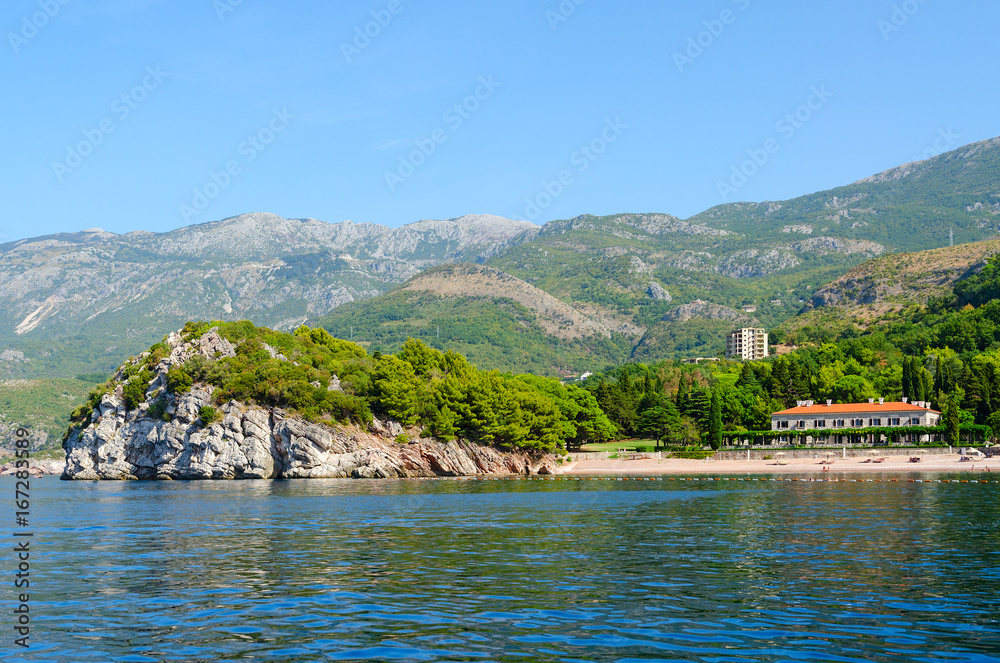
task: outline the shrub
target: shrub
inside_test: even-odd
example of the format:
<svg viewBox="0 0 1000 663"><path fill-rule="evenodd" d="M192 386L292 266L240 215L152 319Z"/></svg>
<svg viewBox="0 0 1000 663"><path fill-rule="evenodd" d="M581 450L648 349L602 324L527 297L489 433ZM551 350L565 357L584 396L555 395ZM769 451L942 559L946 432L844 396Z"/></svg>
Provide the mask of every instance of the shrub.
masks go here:
<svg viewBox="0 0 1000 663"><path fill-rule="evenodd" d="M346 422L353 421L363 424L369 423L372 419L372 415L366 401L356 396L336 391L329 391L324 395L321 405L322 409L329 412L337 421Z"/></svg>
<svg viewBox="0 0 1000 663"><path fill-rule="evenodd" d="M94 408L88 402L73 409L70 415L70 420L74 422L80 422L90 418Z"/></svg>
<svg viewBox="0 0 1000 663"><path fill-rule="evenodd" d="M171 418L166 414L167 402L165 398L161 397L154 401L147 412L147 416L154 419L161 419L168 422Z"/></svg>
<svg viewBox="0 0 1000 663"><path fill-rule="evenodd" d="M211 406L206 405L199 408L199 417L205 426L209 426L222 418L221 412Z"/></svg>
<svg viewBox="0 0 1000 663"><path fill-rule="evenodd" d="M398 444L405 444L409 443L410 439L408 435L404 433L401 433L395 436L395 442Z"/></svg>
<svg viewBox="0 0 1000 663"><path fill-rule="evenodd" d="M211 327L210 323L206 322L194 322L190 321L186 323L181 332L182 340L189 341L201 338Z"/></svg>
<svg viewBox="0 0 1000 663"><path fill-rule="evenodd" d="M167 375L167 385L169 390L176 394L185 393L190 389L193 383L193 378L183 367L175 366L169 369Z"/></svg>
<svg viewBox="0 0 1000 663"><path fill-rule="evenodd" d="M150 349L150 353L146 358L144 363L145 367L152 370L158 365L160 361L168 356L167 346L162 342L153 345Z"/></svg>
<svg viewBox="0 0 1000 663"><path fill-rule="evenodd" d="M153 376L151 372L143 368L127 382L123 388L126 410L135 410L145 399L146 391Z"/></svg>

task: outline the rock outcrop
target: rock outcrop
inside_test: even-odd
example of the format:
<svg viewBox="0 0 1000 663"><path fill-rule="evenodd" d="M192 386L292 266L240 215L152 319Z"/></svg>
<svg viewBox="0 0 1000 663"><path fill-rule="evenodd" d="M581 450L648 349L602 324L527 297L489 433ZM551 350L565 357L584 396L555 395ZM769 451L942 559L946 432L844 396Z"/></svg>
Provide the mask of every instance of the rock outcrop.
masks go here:
<svg viewBox="0 0 1000 663"><path fill-rule="evenodd" d="M128 411L120 388L103 396L85 428L74 430L65 442L66 466L61 478L89 480L174 479L377 478L556 473L556 457L504 451L467 442L420 439L397 442L397 438L406 431L396 422L374 420L367 431L356 427L314 423L277 408L268 408L231 401L221 406L221 420L206 425L199 416L201 407L212 405L212 386L196 384L183 395L165 394L166 371L197 353L215 358L233 354L233 346L212 329L197 341L184 343L176 333L168 336L169 355L160 361L146 391L146 401ZM149 410L155 401L166 397L165 417L155 418Z"/></svg>
<svg viewBox="0 0 1000 663"><path fill-rule="evenodd" d="M663 315L662 321L670 321L685 322L692 319L725 320L737 322L748 322L752 319L745 314L728 307L699 300L685 304L672 309Z"/></svg>
<svg viewBox="0 0 1000 663"><path fill-rule="evenodd" d="M64 471L66 462L58 460L40 460L33 458L29 458L27 468L17 466L17 461L13 460L4 463L0 470L0 476L11 476L16 475L19 470L26 469L31 476L39 477L46 475L61 475Z"/></svg>
<svg viewBox="0 0 1000 663"><path fill-rule="evenodd" d="M659 283L654 282L650 282L646 290L646 294L652 299L656 301L664 301L668 302L672 301L672 298L668 291L662 287Z"/></svg>

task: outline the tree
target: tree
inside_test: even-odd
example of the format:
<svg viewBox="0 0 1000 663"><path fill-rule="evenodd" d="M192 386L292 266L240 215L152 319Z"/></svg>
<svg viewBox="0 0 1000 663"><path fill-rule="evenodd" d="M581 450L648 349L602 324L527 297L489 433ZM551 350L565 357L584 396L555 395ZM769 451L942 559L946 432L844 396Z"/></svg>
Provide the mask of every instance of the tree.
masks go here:
<svg viewBox="0 0 1000 663"><path fill-rule="evenodd" d="M944 399L942 418L945 425L945 441L950 445L956 445L960 444L960 435L961 417L959 405L954 396L949 396Z"/></svg>
<svg viewBox="0 0 1000 663"><path fill-rule="evenodd" d="M381 357L373 375L373 385L377 399L386 414L404 425L412 425L417 422L419 414L421 383L415 374L412 365L393 356L386 355Z"/></svg>
<svg viewBox="0 0 1000 663"><path fill-rule="evenodd" d="M699 430L703 431L707 431L711 412L711 394L705 389L696 389L691 392L687 401L687 406L683 413L689 416L697 422Z"/></svg>
<svg viewBox="0 0 1000 663"><path fill-rule="evenodd" d="M595 397L591 392L574 385L564 385L556 379L525 374L517 376L517 380L544 394L554 402L562 416L561 427L561 437L565 441L567 448L574 449L591 442L604 442L613 438L616 433L616 427L601 410Z"/></svg>
<svg viewBox="0 0 1000 663"><path fill-rule="evenodd" d="M665 438L675 437L681 426L680 416L675 406L669 403L655 406L644 411L640 417L639 424L639 431L644 434L652 436L656 441L656 447L661 446L660 442Z"/></svg>
<svg viewBox="0 0 1000 663"><path fill-rule="evenodd" d="M978 307L992 300L1000 299L1000 260L994 255L979 274L975 274L964 280L957 283L953 289L958 305L970 305L974 307Z"/></svg>
<svg viewBox="0 0 1000 663"><path fill-rule="evenodd" d="M835 400L844 403L855 403L862 402L868 399L876 396L874 388L868 381L861 377L856 375L846 375L838 380L835 384L833 394Z"/></svg>
<svg viewBox="0 0 1000 663"><path fill-rule="evenodd" d="M403 344L401 350L396 354L397 358L410 364L413 368L414 373L418 376L424 377L436 370L440 370L443 357L441 352L429 347L421 341L410 337Z"/></svg>
<svg viewBox="0 0 1000 663"><path fill-rule="evenodd" d="M990 427L992 431L991 439L995 442L1000 436L1000 411L996 411L987 416L986 425Z"/></svg>
<svg viewBox="0 0 1000 663"><path fill-rule="evenodd" d="M722 415L721 402L718 387L712 391L710 406L710 415L708 425L708 442L712 449L717 449L721 446L722 436Z"/></svg>
<svg viewBox="0 0 1000 663"><path fill-rule="evenodd" d="M688 389L687 374L682 371L679 378L677 394L675 402L679 411L683 413L687 411Z"/></svg>

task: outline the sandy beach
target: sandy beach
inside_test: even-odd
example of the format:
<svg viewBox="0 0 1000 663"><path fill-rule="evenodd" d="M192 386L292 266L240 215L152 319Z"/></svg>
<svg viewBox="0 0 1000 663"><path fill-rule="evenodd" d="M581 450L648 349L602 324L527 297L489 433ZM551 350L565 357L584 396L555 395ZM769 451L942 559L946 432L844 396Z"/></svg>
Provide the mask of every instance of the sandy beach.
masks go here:
<svg viewBox="0 0 1000 663"><path fill-rule="evenodd" d="M775 460L713 460L655 459L621 460L600 459L571 462L561 468L563 474L584 475L617 474L639 475L666 474L715 474L719 475L810 474L829 476L858 473L922 473L929 472L982 474L983 478L1000 480L1000 458L983 459L974 462L960 461L960 454L923 456L921 462L911 463L908 456L887 456L882 463L868 462L861 458L837 458L830 464L825 464L814 458L787 459L786 464L777 464Z"/></svg>

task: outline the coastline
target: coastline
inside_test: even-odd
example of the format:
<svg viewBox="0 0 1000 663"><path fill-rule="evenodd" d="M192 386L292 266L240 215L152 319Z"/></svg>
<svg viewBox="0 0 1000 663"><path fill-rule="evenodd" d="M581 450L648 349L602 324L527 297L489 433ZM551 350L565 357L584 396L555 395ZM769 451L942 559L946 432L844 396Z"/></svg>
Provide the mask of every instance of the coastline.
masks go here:
<svg viewBox="0 0 1000 663"><path fill-rule="evenodd" d="M830 464L825 464L814 458L793 458L780 465L774 460L718 460L654 459L620 460L601 459L574 461L559 468L559 473L576 475L617 474L631 475L678 474L682 475L695 474L701 475L714 474L814 474L818 476L831 476L860 473L921 473L930 472L953 473L959 472L979 475L1000 480L1000 458L981 459L974 461L960 461L961 454L942 454L930 456L924 456L920 462L911 463L907 456L886 456L882 463L868 462L861 458L836 459Z"/></svg>
<svg viewBox="0 0 1000 663"><path fill-rule="evenodd" d="M601 459L574 461L550 470L549 475L754 475L812 474L818 477L858 474L949 473L964 473L1000 481L1000 458L981 459L974 461L960 461L961 454L941 454L930 456L924 456L920 462L910 463L907 456L886 456L882 463L866 462L860 458L835 459L832 464L825 464L814 458L793 458L780 465L773 460L719 460L653 459L619 460ZM61 474L65 465L62 461L32 461L29 470L35 476ZM14 462L9 462L0 467L0 476L15 475ZM495 474L494 476L521 476Z"/></svg>

